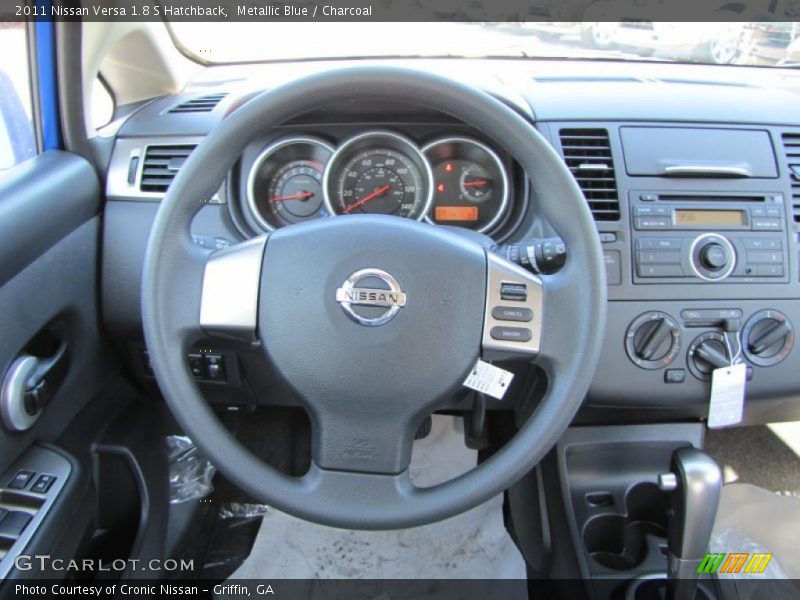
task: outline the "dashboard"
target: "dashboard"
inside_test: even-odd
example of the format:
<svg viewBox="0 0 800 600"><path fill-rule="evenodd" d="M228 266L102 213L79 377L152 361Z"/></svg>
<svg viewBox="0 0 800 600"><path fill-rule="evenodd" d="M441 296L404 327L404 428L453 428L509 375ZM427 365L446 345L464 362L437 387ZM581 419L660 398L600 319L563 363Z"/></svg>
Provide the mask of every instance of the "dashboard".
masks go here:
<svg viewBox="0 0 800 600"><path fill-rule="evenodd" d="M800 121L796 109L800 87L778 70L659 64L635 65L591 62L468 60L402 60L401 63L475 83L535 124L574 175L594 217L605 257L608 305L604 352L579 421L601 423L705 418L707 414L712 370L738 359L748 365L746 423L800 418L800 347L794 340L800 322ZM373 107L354 100L299 117L253 141L192 223L195 243L212 250L303 221L362 213L389 214L489 234L500 251L547 259L547 247L531 240L557 240L558 232L540 218L536 206L545 199L503 146L502 132L477 131L441 112L418 108L410 99ZM337 66L322 64L210 67L182 93L148 102L114 130L106 187L102 286L105 326L118 337L139 377L152 382L141 336L139 294L144 248L159 202L186 157L216 123L257 92L309 71ZM188 358L211 401L292 403L279 383L249 360L249 350L209 339ZM193 113L180 108L197 101L211 109Z"/></svg>

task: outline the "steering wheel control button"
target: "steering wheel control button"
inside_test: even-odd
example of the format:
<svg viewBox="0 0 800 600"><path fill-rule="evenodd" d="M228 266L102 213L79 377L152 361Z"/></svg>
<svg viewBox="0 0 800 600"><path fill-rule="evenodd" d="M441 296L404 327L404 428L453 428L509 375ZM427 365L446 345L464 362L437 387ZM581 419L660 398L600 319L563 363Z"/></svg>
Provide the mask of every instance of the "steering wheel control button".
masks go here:
<svg viewBox="0 0 800 600"><path fill-rule="evenodd" d="M498 306L492 310L492 315L495 319L504 321L529 322L533 320L533 313L531 309L518 307Z"/></svg>
<svg viewBox="0 0 800 600"><path fill-rule="evenodd" d="M501 285L500 296L501 300L524 302L527 300L527 288L525 284L507 283L502 283Z"/></svg>
<svg viewBox="0 0 800 600"><path fill-rule="evenodd" d="M530 329L526 328L516 327L496 326L491 329L490 334L493 339L497 340L517 342L529 342L532 338L532 333Z"/></svg>
<svg viewBox="0 0 800 600"><path fill-rule="evenodd" d="M683 383L686 378L686 373L685 369L666 369L664 376L664 382L670 384Z"/></svg>
<svg viewBox="0 0 800 600"><path fill-rule="evenodd" d="M31 488L32 492L40 493L44 494L48 492L52 485L56 480L56 476L48 474L41 474L36 480L34 484Z"/></svg>
<svg viewBox="0 0 800 600"><path fill-rule="evenodd" d="M358 270L350 276L336 292L336 300L351 319L364 326L378 326L386 324L393 319L406 304L406 295L402 290L397 280L390 274L382 270L374 268Z"/></svg>
<svg viewBox="0 0 800 600"><path fill-rule="evenodd" d="M25 489L35 475L35 472L21 470L17 472L10 482L8 484L8 488L13 489Z"/></svg>

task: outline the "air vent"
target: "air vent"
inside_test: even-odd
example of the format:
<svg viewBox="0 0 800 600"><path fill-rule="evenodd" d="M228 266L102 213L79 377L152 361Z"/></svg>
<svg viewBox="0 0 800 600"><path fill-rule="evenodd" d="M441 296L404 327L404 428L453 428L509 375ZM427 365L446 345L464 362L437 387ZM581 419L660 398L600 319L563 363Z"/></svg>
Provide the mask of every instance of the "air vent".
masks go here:
<svg viewBox="0 0 800 600"><path fill-rule="evenodd" d="M591 211L596 221L616 221L620 219L619 201L614 167L608 132L604 129L562 129L559 134L565 162L576 179L588 202Z"/></svg>
<svg viewBox="0 0 800 600"><path fill-rule="evenodd" d="M227 94L223 93L218 93L195 98L180 104L174 107L169 110L170 113L196 113L211 112Z"/></svg>
<svg viewBox="0 0 800 600"><path fill-rule="evenodd" d="M160 145L158 146L148 146L146 150L140 184L140 191L147 192L165 193L181 167L196 145Z"/></svg>
<svg viewBox="0 0 800 600"><path fill-rule="evenodd" d="M800 132L795 133L784 133L782 137L786 160L789 173L792 196L792 210L793 218L796 223L800 223Z"/></svg>

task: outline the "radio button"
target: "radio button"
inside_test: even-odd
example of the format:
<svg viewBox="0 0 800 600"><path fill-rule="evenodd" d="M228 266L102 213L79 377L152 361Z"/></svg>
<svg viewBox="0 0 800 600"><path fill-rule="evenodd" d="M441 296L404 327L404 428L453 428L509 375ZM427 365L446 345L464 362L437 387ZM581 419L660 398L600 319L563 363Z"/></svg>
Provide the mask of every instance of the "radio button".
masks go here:
<svg viewBox="0 0 800 600"><path fill-rule="evenodd" d="M783 265L774 265L756 265L756 275L760 277L782 277L784 274Z"/></svg>
<svg viewBox="0 0 800 600"><path fill-rule="evenodd" d="M782 231L782 220L779 218L752 218L752 230L773 231Z"/></svg>
<svg viewBox="0 0 800 600"><path fill-rule="evenodd" d="M651 277L655 278L664 277L680 277L684 276L683 271L680 265L655 265L637 264L636 268L638 276L643 277Z"/></svg>
<svg viewBox="0 0 800 600"><path fill-rule="evenodd" d="M744 238L742 241L746 250L782 250L782 241L778 238Z"/></svg>
<svg viewBox="0 0 800 600"><path fill-rule="evenodd" d="M634 207L634 215L637 217L644 217L655 216L655 211L654 213L655 207L653 206L643 206L639 205Z"/></svg>
<svg viewBox="0 0 800 600"><path fill-rule="evenodd" d="M768 216L766 212L766 209L762 207L758 207L760 208L752 208L750 212L751 212L751 216L754 218L763 218Z"/></svg>
<svg viewBox="0 0 800 600"><path fill-rule="evenodd" d="M671 224L670 219L665 217L643 217L635 219L635 225L636 229L644 230L669 229Z"/></svg>
<svg viewBox="0 0 800 600"><path fill-rule="evenodd" d="M783 253L778 251L774 252L764 251L751 251L747 253L747 259L748 263L769 264L783 264Z"/></svg>
<svg viewBox="0 0 800 600"><path fill-rule="evenodd" d="M683 240L682 238L641 238L637 239L637 247L641 250L679 250L682 248Z"/></svg>
<svg viewBox="0 0 800 600"><path fill-rule="evenodd" d="M766 216L772 218L779 218L782 216L782 212L780 208L776 207L769 207L767 208L766 209Z"/></svg>
<svg viewBox="0 0 800 600"><path fill-rule="evenodd" d="M680 252L676 250L677 251L641 251L637 253L637 262L643 264L681 264Z"/></svg>

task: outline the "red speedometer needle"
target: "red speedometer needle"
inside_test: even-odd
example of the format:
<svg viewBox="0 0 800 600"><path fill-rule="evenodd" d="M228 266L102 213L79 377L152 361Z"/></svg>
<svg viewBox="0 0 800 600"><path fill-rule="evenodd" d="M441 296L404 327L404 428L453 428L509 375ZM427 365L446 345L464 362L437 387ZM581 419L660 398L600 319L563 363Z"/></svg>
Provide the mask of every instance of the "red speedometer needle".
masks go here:
<svg viewBox="0 0 800 600"><path fill-rule="evenodd" d="M356 208L363 205L372 200L384 194L392 188L389 184L385 184L385 185L378 188L369 194L360 199L346 208L342 212L349 213Z"/></svg>
<svg viewBox="0 0 800 600"><path fill-rule="evenodd" d="M314 196L314 194L310 192L301 191L296 193L282 196L277 196L270 199L269 200L270 203L276 203L288 200L301 199L306 199Z"/></svg>
<svg viewBox="0 0 800 600"><path fill-rule="evenodd" d="M463 186L468 187L478 186L479 187L487 184L489 180L483 179L475 179L475 180L464 182Z"/></svg>

